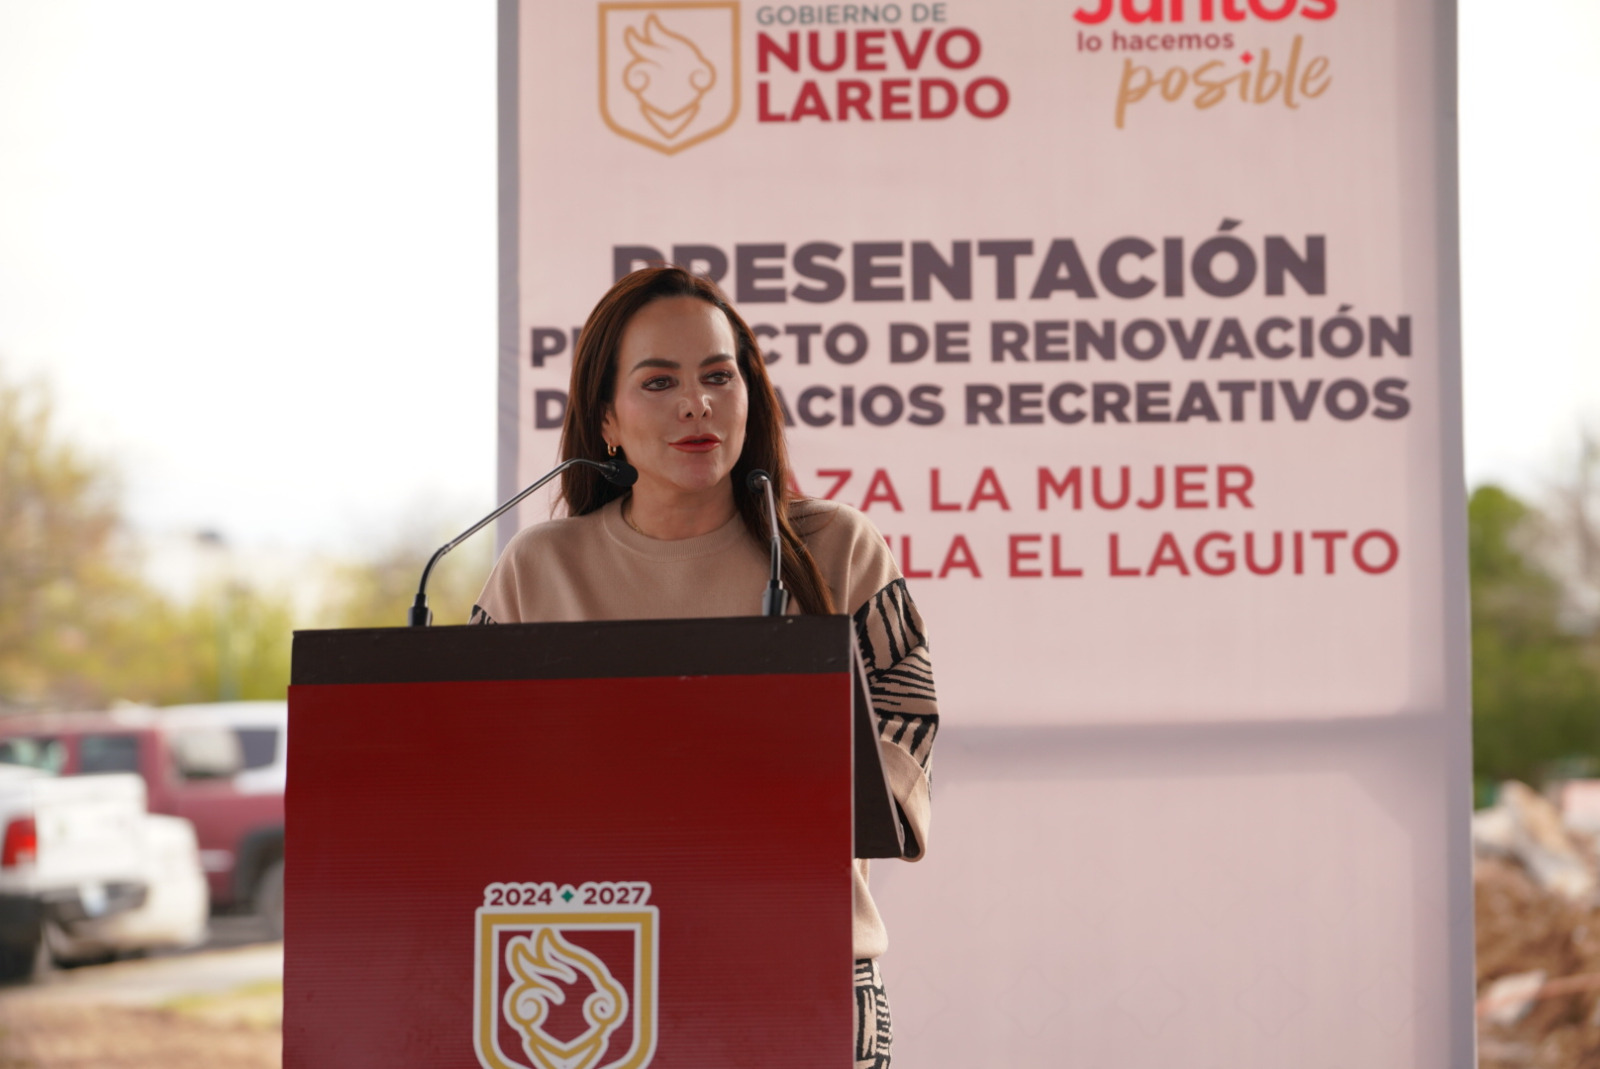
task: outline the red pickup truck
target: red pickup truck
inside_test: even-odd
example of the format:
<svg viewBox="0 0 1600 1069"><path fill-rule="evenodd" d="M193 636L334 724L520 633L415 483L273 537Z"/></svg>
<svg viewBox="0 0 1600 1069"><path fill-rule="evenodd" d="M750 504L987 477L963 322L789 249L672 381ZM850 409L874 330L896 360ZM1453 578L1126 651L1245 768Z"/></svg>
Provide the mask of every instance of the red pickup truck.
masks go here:
<svg viewBox="0 0 1600 1069"><path fill-rule="evenodd" d="M194 824L214 910L254 910L263 916L274 938L282 935L284 799L281 783L261 783L261 773L246 770L244 743L252 736L210 707L165 710L131 707L106 713L78 713L0 718L0 762L35 765L65 776L134 771L146 781L149 812L184 817ZM272 708L261 719L272 723Z"/></svg>

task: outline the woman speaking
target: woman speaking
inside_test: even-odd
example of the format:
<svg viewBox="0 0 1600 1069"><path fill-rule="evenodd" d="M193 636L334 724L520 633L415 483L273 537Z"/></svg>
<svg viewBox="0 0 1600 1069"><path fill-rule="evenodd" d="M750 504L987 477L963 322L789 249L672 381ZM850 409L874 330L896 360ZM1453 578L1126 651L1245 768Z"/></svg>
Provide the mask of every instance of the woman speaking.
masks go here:
<svg viewBox="0 0 1600 1069"><path fill-rule="evenodd" d="M477 623L740 616L756 613L769 575L769 523L764 496L747 488L746 475L757 468L769 473L777 492L784 584L792 594L791 613L851 613L880 728L881 759L907 829L907 858L922 857L929 819L929 762L938 720L924 628L884 540L860 513L844 505L793 496L780 408L754 334L712 283L673 266L641 270L624 277L600 300L582 330L574 358L560 457L625 458L639 473L631 490L621 490L592 468L577 465L562 473L560 495L568 516L523 529L506 545L472 614ZM887 949L886 931L868 889L868 862L858 859L853 867L857 1069L885 1069L890 1065L891 1020L876 959Z"/></svg>

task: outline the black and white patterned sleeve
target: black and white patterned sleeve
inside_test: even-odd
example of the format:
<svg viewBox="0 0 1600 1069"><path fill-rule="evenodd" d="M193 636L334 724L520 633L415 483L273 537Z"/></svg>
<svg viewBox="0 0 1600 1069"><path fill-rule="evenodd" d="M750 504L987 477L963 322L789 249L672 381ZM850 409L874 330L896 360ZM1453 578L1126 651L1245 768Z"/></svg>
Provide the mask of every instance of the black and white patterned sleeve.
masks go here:
<svg viewBox="0 0 1600 1069"><path fill-rule="evenodd" d="M930 774L932 750L939 722L928 644L923 624L902 578L896 578L867 600L854 614L855 633L866 671L870 697L879 720L880 750L889 782L900 808L907 832L906 858L916 860L924 854L930 813Z"/></svg>

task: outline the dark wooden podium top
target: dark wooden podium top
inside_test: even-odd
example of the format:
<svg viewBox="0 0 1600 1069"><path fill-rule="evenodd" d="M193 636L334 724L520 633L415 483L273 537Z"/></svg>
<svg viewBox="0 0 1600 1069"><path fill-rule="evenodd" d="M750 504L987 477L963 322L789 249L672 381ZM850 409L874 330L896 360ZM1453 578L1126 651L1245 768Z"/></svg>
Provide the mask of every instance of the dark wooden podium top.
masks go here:
<svg viewBox="0 0 1600 1069"><path fill-rule="evenodd" d="M294 636L291 684L310 685L383 682L406 683L528 679L832 673L852 670L853 634L848 616L803 616L443 626L297 631Z"/></svg>

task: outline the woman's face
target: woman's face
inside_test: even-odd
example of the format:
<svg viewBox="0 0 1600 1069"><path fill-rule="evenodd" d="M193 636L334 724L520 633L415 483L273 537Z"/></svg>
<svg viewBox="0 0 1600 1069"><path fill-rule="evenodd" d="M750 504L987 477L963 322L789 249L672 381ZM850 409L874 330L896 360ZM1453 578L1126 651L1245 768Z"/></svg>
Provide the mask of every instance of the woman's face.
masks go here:
<svg viewBox="0 0 1600 1069"><path fill-rule="evenodd" d="M674 495L703 493L729 482L731 472L743 449L748 407L746 385L737 364L735 335L726 316L716 306L692 296L657 299L636 312L624 329L618 351L613 402L603 419L602 430L608 443L619 446L639 473L637 490Z"/></svg>

